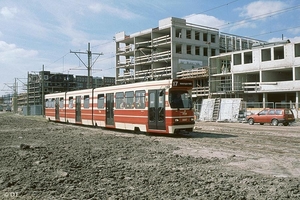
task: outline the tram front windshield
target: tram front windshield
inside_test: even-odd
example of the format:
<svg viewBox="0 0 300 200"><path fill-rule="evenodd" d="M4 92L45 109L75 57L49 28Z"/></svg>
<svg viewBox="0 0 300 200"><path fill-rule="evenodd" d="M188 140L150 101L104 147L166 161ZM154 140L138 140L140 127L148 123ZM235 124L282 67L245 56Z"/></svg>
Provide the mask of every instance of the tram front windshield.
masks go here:
<svg viewBox="0 0 300 200"><path fill-rule="evenodd" d="M185 90L179 90L181 91L175 90L177 91L170 91L169 96L169 100L171 108L192 108L192 105L191 96L189 92Z"/></svg>

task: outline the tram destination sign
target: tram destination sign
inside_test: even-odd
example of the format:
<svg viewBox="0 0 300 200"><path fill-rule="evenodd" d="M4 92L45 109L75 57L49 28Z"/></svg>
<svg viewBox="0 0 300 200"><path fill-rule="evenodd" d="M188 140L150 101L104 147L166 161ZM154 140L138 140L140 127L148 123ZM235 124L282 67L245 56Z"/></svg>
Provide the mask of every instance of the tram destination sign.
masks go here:
<svg viewBox="0 0 300 200"><path fill-rule="evenodd" d="M193 82L188 80L174 80L172 84L173 87L193 87Z"/></svg>

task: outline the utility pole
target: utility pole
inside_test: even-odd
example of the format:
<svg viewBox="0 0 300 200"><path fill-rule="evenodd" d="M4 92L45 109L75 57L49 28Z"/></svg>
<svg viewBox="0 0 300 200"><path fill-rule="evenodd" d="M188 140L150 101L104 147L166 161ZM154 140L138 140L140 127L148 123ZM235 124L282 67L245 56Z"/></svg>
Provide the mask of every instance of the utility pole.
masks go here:
<svg viewBox="0 0 300 200"><path fill-rule="evenodd" d="M90 73L92 72L90 72L92 67L96 61L100 56L101 55L103 55L103 53L92 53L90 49L90 43L88 43L88 48L87 52L79 52L71 51L70 49L70 53L74 53L79 59L87 69L88 70L87 87L87 88L91 88L90 83L90 75L91 77ZM80 54L87 54L88 56L88 63L87 66L83 60L82 62L82 59L77 55ZM91 60L92 62L92 55L98 55L98 56L92 64Z"/></svg>
<svg viewBox="0 0 300 200"><path fill-rule="evenodd" d="M30 94L29 89L29 71L27 74L27 116L31 114L28 113L30 112L29 101L29 92Z"/></svg>
<svg viewBox="0 0 300 200"><path fill-rule="evenodd" d="M41 76L42 80L41 83L42 81L42 92L41 96L42 100L42 115L44 118L45 112L45 93L44 89L45 91L44 84L44 64L42 67L42 78Z"/></svg>

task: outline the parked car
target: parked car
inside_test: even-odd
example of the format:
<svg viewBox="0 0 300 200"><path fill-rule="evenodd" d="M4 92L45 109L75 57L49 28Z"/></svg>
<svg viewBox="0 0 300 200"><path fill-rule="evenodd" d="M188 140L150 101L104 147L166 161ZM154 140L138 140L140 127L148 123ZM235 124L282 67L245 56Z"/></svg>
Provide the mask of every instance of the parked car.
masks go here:
<svg viewBox="0 0 300 200"><path fill-rule="evenodd" d="M259 123L262 125L265 123L270 123L274 126L276 126L280 123L281 123L285 126L289 125L290 123L295 121L295 119L293 113L290 109L284 108L277 108L275 109L264 109L258 113L256 114L250 115L246 118L249 124L252 125L255 123Z"/></svg>
<svg viewBox="0 0 300 200"><path fill-rule="evenodd" d="M12 111L10 106L7 106L6 109L7 112L11 112Z"/></svg>

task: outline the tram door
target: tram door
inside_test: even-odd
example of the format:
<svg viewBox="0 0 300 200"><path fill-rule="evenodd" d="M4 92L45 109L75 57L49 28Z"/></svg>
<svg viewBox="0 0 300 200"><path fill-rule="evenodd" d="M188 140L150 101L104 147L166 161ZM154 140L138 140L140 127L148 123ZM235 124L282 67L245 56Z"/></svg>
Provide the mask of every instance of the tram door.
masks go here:
<svg viewBox="0 0 300 200"><path fill-rule="evenodd" d="M106 96L106 124L109 125L114 125L114 93L107 93Z"/></svg>
<svg viewBox="0 0 300 200"><path fill-rule="evenodd" d="M76 96L75 105L75 122L81 122L81 96Z"/></svg>
<svg viewBox="0 0 300 200"><path fill-rule="evenodd" d="M59 98L56 98L55 101L55 120L59 120L60 119L59 114L59 101L60 103Z"/></svg>
<svg viewBox="0 0 300 200"><path fill-rule="evenodd" d="M149 129L154 129L165 130L165 90L149 90L148 95L148 121Z"/></svg>

